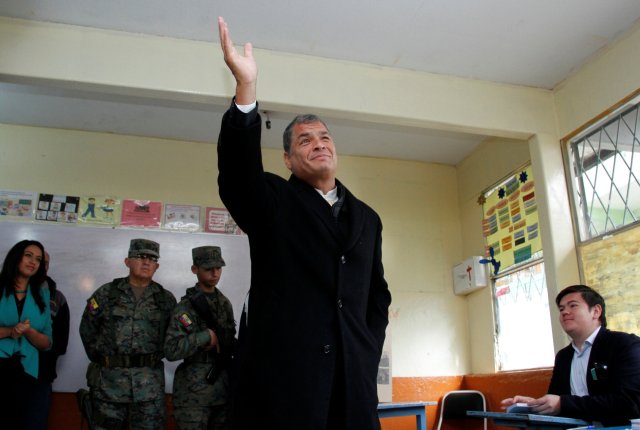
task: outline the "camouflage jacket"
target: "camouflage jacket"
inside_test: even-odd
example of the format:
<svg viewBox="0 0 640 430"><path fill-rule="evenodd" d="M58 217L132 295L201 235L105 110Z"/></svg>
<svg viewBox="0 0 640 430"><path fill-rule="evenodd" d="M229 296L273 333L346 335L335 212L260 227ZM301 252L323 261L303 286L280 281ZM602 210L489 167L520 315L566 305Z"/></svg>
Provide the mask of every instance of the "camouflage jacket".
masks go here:
<svg viewBox="0 0 640 430"><path fill-rule="evenodd" d="M154 282L146 287L140 300L136 300L127 278L118 278L102 286L89 298L81 320L80 333L86 353L92 362L87 372L88 385L92 388L98 398L115 402L135 402L152 400L164 395L164 367L162 362L164 337L171 312L176 303L174 296L160 285ZM105 366L105 357L131 357L146 354L154 354L159 358L154 364L142 367L125 367Z"/></svg>
<svg viewBox="0 0 640 430"><path fill-rule="evenodd" d="M225 403L228 399L228 370L223 370L213 385L207 382L205 377L216 363L216 349L206 352L201 349L208 344L210 340L205 320L198 315L189 298L198 292L199 288L195 286L187 289L186 294L175 308L167 330L165 342L165 356L170 360L185 359L177 369L174 377L173 392L173 402L175 407L186 407L211 406ZM216 289L213 293L205 295L211 311L221 331L217 333L223 352L225 348L234 348L236 331L232 305L223 293Z"/></svg>

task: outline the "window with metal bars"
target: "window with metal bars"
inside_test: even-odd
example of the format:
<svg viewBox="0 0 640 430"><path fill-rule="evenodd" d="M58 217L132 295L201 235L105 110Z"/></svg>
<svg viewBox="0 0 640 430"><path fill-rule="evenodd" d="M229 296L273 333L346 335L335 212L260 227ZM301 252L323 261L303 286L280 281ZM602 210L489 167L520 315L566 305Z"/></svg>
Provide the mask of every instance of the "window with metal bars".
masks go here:
<svg viewBox="0 0 640 430"><path fill-rule="evenodd" d="M493 276L494 286L494 304L496 319L496 350L497 366L500 371L517 370L553 366L554 356L550 313L542 250L527 262L515 266L497 276ZM532 330L522 329L529 326L536 327ZM535 348L530 347L535 344Z"/></svg>
<svg viewBox="0 0 640 430"><path fill-rule="evenodd" d="M640 218L640 104L638 98L622 107L568 142L568 149L570 157L572 178L570 182L574 198L574 208L578 226L580 241L585 241L609 234L624 227L637 223Z"/></svg>

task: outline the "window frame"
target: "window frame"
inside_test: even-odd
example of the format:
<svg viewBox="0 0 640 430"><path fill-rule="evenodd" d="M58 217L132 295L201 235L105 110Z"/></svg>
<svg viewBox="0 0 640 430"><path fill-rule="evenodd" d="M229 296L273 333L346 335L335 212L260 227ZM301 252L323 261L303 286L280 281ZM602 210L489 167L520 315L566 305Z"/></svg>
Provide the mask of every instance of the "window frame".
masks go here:
<svg viewBox="0 0 640 430"><path fill-rule="evenodd" d="M561 150L563 159L565 180L568 193L576 248L580 250L580 245L585 245L640 226L640 218L636 221L622 225L614 229L604 231L592 237L589 233L588 216L586 205L580 204L580 195L585 196L585 190L582 182L577 179L574 169L577 163L572 155L573 151L572 146L574 142L588 136L598 130L606 127L614 122L619 121L619 117L633 109L638 109L640 114L640 88L560 140ZM580 190L576 186L576 182L580 182ZM581 227L585 224L586 233ZM581 278L583 270L580 266Z"/></svg>

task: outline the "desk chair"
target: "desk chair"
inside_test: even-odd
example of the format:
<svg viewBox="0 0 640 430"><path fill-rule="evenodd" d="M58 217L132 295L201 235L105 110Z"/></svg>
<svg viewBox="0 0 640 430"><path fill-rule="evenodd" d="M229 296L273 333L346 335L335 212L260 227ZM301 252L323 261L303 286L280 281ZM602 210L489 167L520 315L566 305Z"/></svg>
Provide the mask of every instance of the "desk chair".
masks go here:
<svg viewBox="0 0 640 430"><path fill-rule="evenodd" d="M437 430L441 429L443 421L449 422L456 419L467 419L466 413L468 410L477 411L486 411L486 399L482 392L475 390L457 390L448 392L443 397L441 403L440 417L438 423ZM484 422L484 430L487 430L487 420L485 417Z"/></svg>

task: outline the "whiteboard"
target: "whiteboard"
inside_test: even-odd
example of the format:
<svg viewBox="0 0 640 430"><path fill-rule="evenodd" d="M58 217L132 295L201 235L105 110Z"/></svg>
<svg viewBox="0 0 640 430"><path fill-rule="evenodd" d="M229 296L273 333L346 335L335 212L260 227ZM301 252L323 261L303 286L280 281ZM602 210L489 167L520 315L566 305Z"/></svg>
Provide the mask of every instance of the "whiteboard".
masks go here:
<svg viewBox="0 0 640 430"><path fill-rule="evenodd" d="M12 221L0 221L0 259L4 262L5 255L14 244L25 239L41 241L51 258L49 276L56 281L58 288L66 297L70 310L70 332L67 353L59 358L57 367L58 377L54 382L53 389L58 392L74 392L86 385L85 373L89 361L83 348L79 333L79 323L88 298L99 287L115 278L128 276L128 269L124 264L131 238L142 238L154 240L160 244L160 265L153 279L173 293L178 301L185 294L185 290L195 284L197 278L191 272L191 248L207 245L220 246L226 264L218 287L232 302L235 319L239 321L241 309L250 286L250 256L247 236L239 236L204 233L190 233L160 230L118 228ZM174 370L181 361L169 362L165 361L165 391L171 392Z"/></svg>

